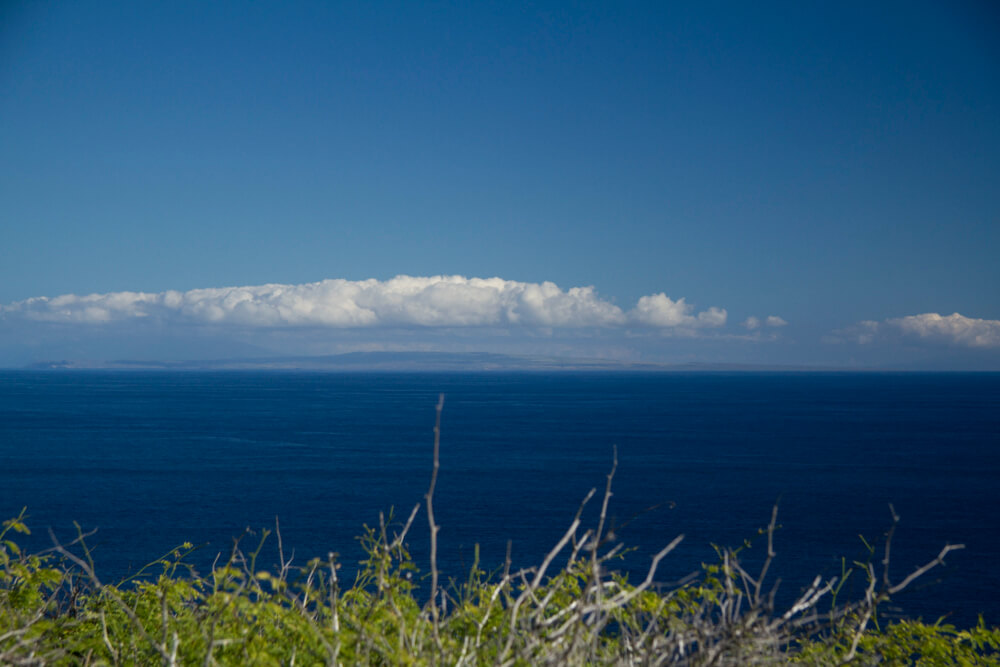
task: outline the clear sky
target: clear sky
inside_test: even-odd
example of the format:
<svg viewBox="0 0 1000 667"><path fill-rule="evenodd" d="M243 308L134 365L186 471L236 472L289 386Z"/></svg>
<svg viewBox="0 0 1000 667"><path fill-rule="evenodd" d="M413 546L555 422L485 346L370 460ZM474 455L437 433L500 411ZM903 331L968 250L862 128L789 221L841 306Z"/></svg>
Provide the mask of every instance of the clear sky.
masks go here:
<svg viewBox="0 0 1000 667"><path fill-rule="evenodd" d="M232 354L321 353L366 349L454 349L617 357L629 359L1000 369L1000 12L994 2L581 3L193 2L22 2L0 2L0 366L57 358L189 358Z"/></svg>

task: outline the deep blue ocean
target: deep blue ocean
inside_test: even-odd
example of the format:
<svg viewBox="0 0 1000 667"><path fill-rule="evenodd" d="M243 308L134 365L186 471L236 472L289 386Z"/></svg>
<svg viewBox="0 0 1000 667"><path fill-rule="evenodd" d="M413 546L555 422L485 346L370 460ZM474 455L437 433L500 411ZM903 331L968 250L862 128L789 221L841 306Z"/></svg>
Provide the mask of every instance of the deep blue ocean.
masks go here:
<svg viewBox="0 0 1000 667"><path fill-rule="evenodd" d="M889 502L901 518L893 546L891 572L896 581L935 556L947 541L968 546L893 602L903 614L969 625L982 613L988 623L1000 624L1000 374L754 373L377 373L0 371L0 515L5 518L28 506L31 548L49 547L48 527L67 542L74 536L73 521L98 532L89 539L100 576L114 581L186 540L202 546L192 560L204 568L246 528L272 528L279 516L286 554L294 549L297 563L336 551L348 571L361 555L355 536L391 508L404 517L422 498L430 479L435 402L444 393L440 473L435 501L444 571L458 577L471 563L478 542L486 569L501 566L509 539L515 565L535 564L562 534L589 488L603 486L617 445L619 462L611 508L618 537L636 548L622 568L642 571L651 554L682 532L686 540L662 565L659 580L673 581L716 559L711 544L739 545L767 523L773 503L780 506L774 571L788 597L819 575L840 574L841 562L867 558L861 536L879 544L891 522ZM411 549L426 571L428 523L422 510L411 533ZM753 563L765 546L759 539L744 554ZM264 565L277 562L276 550L265 550ZM859 592L865 582L856 574L849 588Z"/></svg>

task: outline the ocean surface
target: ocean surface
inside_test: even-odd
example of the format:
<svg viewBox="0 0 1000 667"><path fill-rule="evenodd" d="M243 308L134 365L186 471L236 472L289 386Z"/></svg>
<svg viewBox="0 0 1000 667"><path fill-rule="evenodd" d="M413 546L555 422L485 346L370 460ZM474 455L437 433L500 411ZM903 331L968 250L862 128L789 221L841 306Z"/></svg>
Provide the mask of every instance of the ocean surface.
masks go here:
<svg viewBox="0 0 1000 667"><path fill-rule="evenodd" d="M0 371L0 517L9 518L28 506L31 549L50 547L49 528L64 542L74 538L73 522L98 531L89 539L99 575L115 581L186 540L201 546L191 559L204 569L245 530L280 527L285 550L299 562L334 551L349 571L362 555L355 537L391 508L402 519L425 494L431 474L434 410L439 392L445 394L441 442L441 467L435 499L443 571L457 577L471 565L476 543L486 570L502 565L509 539L514 565L536 564L563 533L588 489L603 488L617 446L618 458L611 509L617 538L636 548L621 567L643 574L651 554L682 533L684 542L662 565L657 579L673 582L715 560L712 544L738 546L767 524L773 504L780 504L774 572L784 601L819 575L839 575L842 564L870 558L861 537L881 548L893 506L900 519L892 550L891 575L897 581L952 542L967 545L894 601L891 612L970 625L981 612L988 623L1000 624L1000 374L752 373L373 373ZM413 556L427 570L427 519L422 509L409 535ZM750 563L759 562L765 544L758 537L744 553ZM856 572L847 589L859 594L865 582ZM261 556L264 566L278 562L273 547ZM586 516L593 519L598 503L595 498Z"/></svg>

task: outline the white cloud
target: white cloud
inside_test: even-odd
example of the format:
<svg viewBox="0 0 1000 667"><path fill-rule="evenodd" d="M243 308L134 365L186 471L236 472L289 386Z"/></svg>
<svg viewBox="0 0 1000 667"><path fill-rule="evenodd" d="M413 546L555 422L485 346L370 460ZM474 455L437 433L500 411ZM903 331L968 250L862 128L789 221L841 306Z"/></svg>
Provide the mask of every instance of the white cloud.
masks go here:
<svg viewBox="0 0 1000 667"><path fill-rule="evenodd" d="M881 322L871 321L863 321L849 328L836 331L833 336L823 339L829 342L841 342L848 341L863 344L870 344L877 341L903 337L915 338L973 348L987 348L1000 347L1000 320L989 320L966 317L957 313L947 316L943 316L937 313L925 313L899 318L890 318Z"/></svg>
<svg viewBox="0 0 1000 667"><path fill-rule="evenodd" d="M782 327L788 325L787 321L782 318L778 316L771 315L766 318L765 322L766 326L771 327Z"/></svg>
<svg viewBox="0 0 1000 667"><path fill-rule="evenodd" d="M565 290L550 282L529 283L492 278L483 279L458 276L411 277L399 276L388 281L334 279L298 285L275 284L154 293L130 292L33 298L0 307L0 317L7 320L18 319L47 322L98 324L125 321L168 321L270 328L303 327L358 328L373 327L502 327L561 328L641 326L690 330L725 325L727 311L712 307L695 315L694 308L682 299L674 301L662 293L642 297L628 314L616 305L599 297L593 287L576 287Z"/></svg>
<svg viewBox="0 0 1000 667"><path fill-rule="evenodd" d="M685 302L684 298L674 301L662 293L641 297L636 306L629 314L629 319L634 322L645 326L660 327L698 328L705 327L717 327L725 324L727 317L727 312L723 309L713 307L696 315L692 315L694 308Z"/></svg>
<svg viewBox="0 0 1000 667"><path fill-rule="evenodd" d="M934 312L886 320L887 325L898 328L903 334L917 336L921 338L938 340L971 347L1000 347L1000 320L990 320L969 318L956 313L945 317Z"/></svg>
<svg viewBox="0 0 1000 667"><path fill-rule="evenodd" d="M742 322L742 326L750 330L755 330L761 327L761 323L760 319L754 316L750 316Z"/></svg>

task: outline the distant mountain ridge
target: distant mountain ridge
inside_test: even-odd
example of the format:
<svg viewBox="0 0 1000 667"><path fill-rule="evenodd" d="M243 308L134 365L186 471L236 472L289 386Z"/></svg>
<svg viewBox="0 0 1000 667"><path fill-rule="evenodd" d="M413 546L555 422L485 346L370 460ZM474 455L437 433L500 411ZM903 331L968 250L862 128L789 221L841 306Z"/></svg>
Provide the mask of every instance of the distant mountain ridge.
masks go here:
<svg viewBox="0 0 1000 667"><path fill-rule="evenodd" d="M30 364L24 368L35 370L287 370L320 371L520 371L540 370L549 371L639 371L654 372L677 371L775 371L845 370L825 367L720 363L689 363L673 364L588 358L536 356L522 356L483 352L461 353L435 352L381 352L353 352L333 355L257 357L178 361L136 360L85 361L73 360L46 361Z"/></svg>

